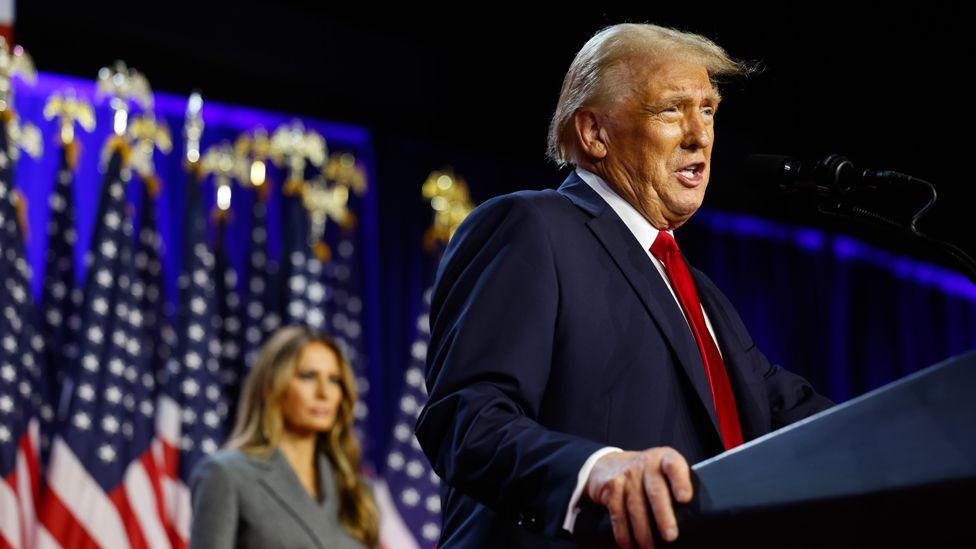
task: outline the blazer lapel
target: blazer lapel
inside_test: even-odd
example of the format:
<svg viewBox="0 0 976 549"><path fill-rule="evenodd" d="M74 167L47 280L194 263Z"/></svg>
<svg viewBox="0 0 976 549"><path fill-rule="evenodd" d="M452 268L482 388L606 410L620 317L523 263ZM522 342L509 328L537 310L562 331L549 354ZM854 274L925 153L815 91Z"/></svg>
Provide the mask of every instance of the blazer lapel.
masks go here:
<svg viewBox="0 0 976 549"><path fill-rule="evenodd" d="M751 367L745 354L745 346L750 342L742 341L735 333L731 321L709 286L694 269L691 269L702 304L708 314L723 354L723 359L736 398L736 402L745 441L751 440L768 432L770 423L767 408L762 407L767 403L767 396L755 374L751 372Z"/></svg>
<svg viewBox="0 0 976 549"><path fill-rule="evenodd" d="M683 314L664 281L654 266L646 251L642 250L631 232L604 200L573 171L557 191L593 217L586 224L606 250L632 287L652 318L659 327L693 386L712 422L716 435L721 436L705 368L699 351Z"/></svg>
<svg viewBox="0 0 976 549"><path fill-rule="evenodd" d="M292 515L318 547L324 549L321 536L315 526L321 522L321 517L316 517L310 513L311 498L301 485L290 465L279 449L275 448L268 460L262 464L265 473L259 477L259 481L263 488L284 508Z"/></svg>

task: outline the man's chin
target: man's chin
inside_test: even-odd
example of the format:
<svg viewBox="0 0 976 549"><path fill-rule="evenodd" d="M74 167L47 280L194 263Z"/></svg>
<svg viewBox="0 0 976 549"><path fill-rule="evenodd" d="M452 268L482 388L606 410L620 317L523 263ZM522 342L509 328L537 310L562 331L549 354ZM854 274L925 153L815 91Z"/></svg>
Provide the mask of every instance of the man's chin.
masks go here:
<svg viewBox="0 0 976 549"><path fill-rule="evenodd" d="M672 228L677 228L686 222L697 212L701 205L700 201L694 203L673 205L669 210L668 220Z"/></svg>

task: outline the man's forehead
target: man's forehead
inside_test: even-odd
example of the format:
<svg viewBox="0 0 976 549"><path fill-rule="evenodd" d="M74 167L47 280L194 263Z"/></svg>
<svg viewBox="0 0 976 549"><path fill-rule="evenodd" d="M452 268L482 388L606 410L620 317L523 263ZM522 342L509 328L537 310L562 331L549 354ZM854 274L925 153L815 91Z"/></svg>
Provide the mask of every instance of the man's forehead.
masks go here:
<svg viewBox="0 0 976 549"><path fill-rule="evenodd" d="M658 98L680 96L700 97L718 102L721 98L709 77L706 67L699 62L693 60L680 58L650 58L631 64L631 75L634 79L634 83L642 95Z"/></svg>

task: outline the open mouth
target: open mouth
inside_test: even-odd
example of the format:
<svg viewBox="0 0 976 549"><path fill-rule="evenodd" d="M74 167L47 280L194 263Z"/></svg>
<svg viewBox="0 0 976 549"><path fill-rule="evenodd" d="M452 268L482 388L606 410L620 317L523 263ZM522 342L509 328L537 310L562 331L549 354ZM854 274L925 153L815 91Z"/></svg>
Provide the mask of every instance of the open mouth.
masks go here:
<svg viewBox="0 0 976 549"><path fill-rule="evenodd" d="M693 187L696 186L702 182L705 168L705 162L697 162L688 164L678 170L675 173L679 180L687 186Z"/></svg>

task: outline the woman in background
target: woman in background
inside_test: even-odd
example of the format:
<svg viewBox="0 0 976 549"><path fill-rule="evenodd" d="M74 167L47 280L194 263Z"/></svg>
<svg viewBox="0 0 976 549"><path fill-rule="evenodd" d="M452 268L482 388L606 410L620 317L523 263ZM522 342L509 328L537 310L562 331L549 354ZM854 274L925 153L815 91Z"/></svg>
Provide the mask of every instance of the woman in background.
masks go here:
<svg viewBox="0 0 976 549"><path fill-rule="evenodd" d="M192 477L193 518L190 548L261 547L328 547L355 548L376 546L378 538L378 511L368 487L359 475L360 448L352 433L353 409L356 399L352 370L333 339L302 327L284 327L272 335L262 348L243 386L234 429L225 448L199 464Z"/></svg>

